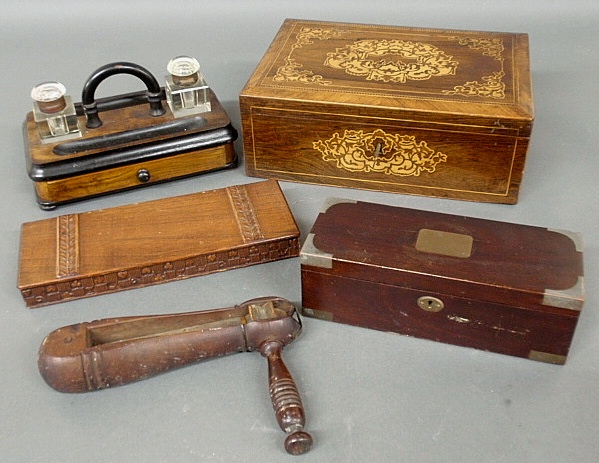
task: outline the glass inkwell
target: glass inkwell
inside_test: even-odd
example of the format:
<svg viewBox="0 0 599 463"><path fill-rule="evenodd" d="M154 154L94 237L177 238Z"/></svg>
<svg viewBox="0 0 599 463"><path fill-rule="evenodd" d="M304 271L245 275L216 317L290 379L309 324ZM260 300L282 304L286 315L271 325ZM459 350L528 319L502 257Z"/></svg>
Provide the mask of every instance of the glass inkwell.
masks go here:
<svg viewBox="0 0 599 463"><path fill-rule="evenodd" d="M210 89L200 71L200 66L197 60L191 57L185 56L180 56L173 59L168 63L167 68L169 75L165 77L166 83L165 89L166 91L167 102L172 112L175 117L182 117L211 111L210 94Z"/></svg>
<svg viewBox="0 0 599 463"><path fill-rule="evenodd" d="M53 142L59 139L67 139L81 136L74 104L71 97L66 94L66 90L64 85L58 82L45 82L35 86L30 93L33 100L33 115L41 138L43 143Z"/></svg>

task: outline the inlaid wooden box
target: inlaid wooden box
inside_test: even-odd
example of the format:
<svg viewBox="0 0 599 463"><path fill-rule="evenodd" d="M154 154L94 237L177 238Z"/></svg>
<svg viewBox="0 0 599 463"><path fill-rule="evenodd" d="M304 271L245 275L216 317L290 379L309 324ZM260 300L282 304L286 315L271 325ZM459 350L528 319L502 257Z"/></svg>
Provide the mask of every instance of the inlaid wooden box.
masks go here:
<svg viewBox="0 0 599 463"><path fill-rule="evenodd" d="M240 95L246 169L248 175L311 183L486 202L513 204L517 202L533 121L533 106L527 34L422 29L295 20L285 22Z"/></svg>
<svg viewBox="0 0 599 463"><path fill-rule="evenodd" d="M299 256L299 231L278 183L273 180L265 181L84 213L63 215L54 218L22 224L18 284L27 306L36 307L91 296L150 285L292 257Z"/></svg>
<svg viewBox="0 0 599 463"><path fill-rule="evenodd" d="M332 199L324 206L301 250L302 305L304 315L343 323L558 364L565 362L584 300L583 257L581 239L578 233L346 200Z"/></svg>

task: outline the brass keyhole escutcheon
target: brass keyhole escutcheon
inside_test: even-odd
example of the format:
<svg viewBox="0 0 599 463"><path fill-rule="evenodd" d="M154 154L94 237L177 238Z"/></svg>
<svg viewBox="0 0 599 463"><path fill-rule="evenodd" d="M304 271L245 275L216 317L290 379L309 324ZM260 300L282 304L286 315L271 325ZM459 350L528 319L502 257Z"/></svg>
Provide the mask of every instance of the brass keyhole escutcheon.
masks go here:
<svg viewBox="0 0 599 463"><path fill-rule="evenodd" d="M427 311L432 312L439 312L444 308L444 304L442 300L438 298L431 296L423 296L417 299L417 303L420 308Z"/></svg>

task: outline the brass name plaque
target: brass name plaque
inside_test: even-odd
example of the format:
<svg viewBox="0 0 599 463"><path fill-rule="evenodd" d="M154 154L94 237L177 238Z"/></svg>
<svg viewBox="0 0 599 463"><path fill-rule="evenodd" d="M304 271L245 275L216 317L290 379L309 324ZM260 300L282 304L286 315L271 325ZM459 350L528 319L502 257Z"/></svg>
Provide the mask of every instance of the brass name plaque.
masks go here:
<svg viewBox="0 0 599 463"><path fill-rule="evenodd" d="M467 235L428 229L421 229L418 234L416 245L418 251L460 258L469 258L472 252L473 240L472 236Z"/></svg>

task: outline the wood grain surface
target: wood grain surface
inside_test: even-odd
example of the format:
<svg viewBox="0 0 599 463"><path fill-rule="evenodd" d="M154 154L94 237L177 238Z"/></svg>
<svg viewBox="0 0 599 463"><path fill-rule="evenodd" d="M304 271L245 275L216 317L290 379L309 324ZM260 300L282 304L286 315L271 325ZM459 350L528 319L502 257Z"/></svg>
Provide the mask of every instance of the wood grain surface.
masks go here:
<svg viewBox="0 0 599 463"><path fill-rule="evenodd" d="M513 204L517 202L534 115L528 51L528 37L523 34L435 30L305 21L286 20L240 95L247 175L309 183L488 202Z"/></svg>
<svg viewBox="0 0 599 463"><path fill-rule="evenodd" d="M299 252L299 231L282 192L276 181L265 181L101 210L69 215L23 224L21 234L18 286L28 306L33 307L84 297L154 284L296 256Z"/></svg>
<svg viewBox="0 0 599 463"><path fill-rule="evenodd" d="M41 139L31 112L27 114L23 129L28 173L34 184L34 188L38 202L43 209L50 209L65 203L172 180L235 166L237 159L233 144L237 136L228 116L215 94L211 92L211 111L177 120L164 100L165 114L157 117L149 116L149 105L145 102L100 111L103 123L99 128L86 128L84 115L77 116L82 137L66 140L50 141ZM195 126L177 131L159 130L166 124L190 119L199 121ZM145 128L148 135L130 136L107 145L107 137ZM72 142L100 140L100 144L94 144L63 153L56 151Z"/></svg>
<svg viewBox="0 0 599 463"><path fill-rule="evenodd" d="M583 264L582 249L576 233L360 202L340 202L332 205L319 215L310 233L309 244L302 249L302 295L305 314L353 325L389 331L518 356L564 363L584 301ZM424 251L417 244L423 230L437 232L440 242ZM470 238L459 242L459 247L471 241L471 250L460 256L447 251L455 236ZM441 309L418 305L422 297L442 301Z"/></svg>

